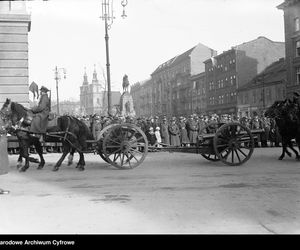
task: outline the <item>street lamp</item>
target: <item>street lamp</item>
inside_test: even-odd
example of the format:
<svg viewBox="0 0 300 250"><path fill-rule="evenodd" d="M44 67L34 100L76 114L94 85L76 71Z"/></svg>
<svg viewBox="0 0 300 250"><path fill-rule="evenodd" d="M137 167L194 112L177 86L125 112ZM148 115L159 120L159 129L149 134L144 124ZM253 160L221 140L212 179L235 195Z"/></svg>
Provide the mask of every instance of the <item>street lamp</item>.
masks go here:
<svg viewBox="0 0 300 250"><path fill-rule="evenodd" d="M108 31L111 27L113 23L113 19L115 19L113 12L113 0L102 0L102 15L100 18L105 21L105 32L106 52L106 58L107 76L107 80L108 100L108 115L111 115L112 111L111 100L111 87L110 72L109 51L109 40ZM125 13L125 7L128 3L128 1L126 0L121 0L121 5L123 6L123 10L122 17L124 18L128 16Z"/></svg>
<svg viewBox="0 0 300 250"><path fill-rule="evenodd" d="M59 115L59 98L58 85L58 81L61 80L61 73L62 71L64 75L64 79L66 79L66 69L64 68L58 68L56 65L55 70L55 75L54 79L56 80L56 84L57 100L57 115Z"/></svg>

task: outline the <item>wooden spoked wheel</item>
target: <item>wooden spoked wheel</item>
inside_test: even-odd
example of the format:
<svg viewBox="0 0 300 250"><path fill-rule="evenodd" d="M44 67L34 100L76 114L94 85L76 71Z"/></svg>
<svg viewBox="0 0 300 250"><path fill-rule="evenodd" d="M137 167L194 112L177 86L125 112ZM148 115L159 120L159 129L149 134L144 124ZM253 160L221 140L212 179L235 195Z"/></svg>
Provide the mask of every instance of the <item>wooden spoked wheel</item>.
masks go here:
<svg viewBox="0 0 300 250"><path fill-rule="evenodd" d="M104 136L102 150L103 148L103 154L107 161L112 165L117 168L122 169L132 169L140 165L144 160L148 152L148 141L146 136L142 130L138 127L132 124L119 124L110 128Z"/></svg>
<svg viewBox="0 0 300 250"><path fill-rule="evenodd" d="M216 133L216 131L225 123L221 123L214 122L210 123L205 126L199 131L199 135L205 134ZM201 153L202 156L206 159L210 161L215 162L220 161L220 160L216 154L212 153ZM212 143L213 143L211 139L207 139L201 142L202 145L206 145L207 147L212 148Z"/></svg>
<svg viewBox="0 0 300 250"><path fill-rule="evenodd" d="M99 155L105 162L110 163L106 158L106 157L103 152L103 143L104 137L107 133L112 127L116 126L116 124L112 124L110 125L105 127L101 130L98 141L97 142L97 152Z"/></svg>
<svg viewBox="0 0 300 250"><path fill-rule="evenodd" d="M238 166L244 163L249 160L254 150L254 140L250 130L242 124L238 123L229 123L221 126L217 131L215 135L213 140L213 144L216 156L224 163L231 166Z"/></svg>
<svg viewBox="0 0 300 250"><path fill-rule="evenodd" d="M217 155L213 154L201 154L204 158L210 161L217 162L215 161L220 161L220 160Z"/></svg>

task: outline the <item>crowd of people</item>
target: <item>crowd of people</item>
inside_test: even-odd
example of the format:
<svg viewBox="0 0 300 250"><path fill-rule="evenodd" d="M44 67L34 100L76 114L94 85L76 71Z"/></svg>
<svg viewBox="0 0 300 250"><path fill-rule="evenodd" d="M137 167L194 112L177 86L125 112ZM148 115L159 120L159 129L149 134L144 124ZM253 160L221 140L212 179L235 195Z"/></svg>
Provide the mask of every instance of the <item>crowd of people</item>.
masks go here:
<svg viewBox="0 0 300 250"><path fill-rule="evenodd" d="M95 115L88 116L78 116L77 118L83 121L92 129L96 139L102 129L108 125L114 123L118 123L122 122L133 123L142 129L146 135L150 146L155 146L159 147L166 146L191 146L196 145L198 136L203 133L209 133L209 129L208 125L214 123L221 123L238 122L245 126L251 130L261 130L255 143L255 147L270 147L274 146L279 147L281 142L281 138L274 120L266 117L255 114L251 117L240 117L233 115L226 114L220 115L215 114L209 115L202 115L192 114L187 117L181 116L168 118L165 116L160 117L156 116L146 117L139 117L135 118L129 117L124 118L120 116L114 117Z"/></svg>

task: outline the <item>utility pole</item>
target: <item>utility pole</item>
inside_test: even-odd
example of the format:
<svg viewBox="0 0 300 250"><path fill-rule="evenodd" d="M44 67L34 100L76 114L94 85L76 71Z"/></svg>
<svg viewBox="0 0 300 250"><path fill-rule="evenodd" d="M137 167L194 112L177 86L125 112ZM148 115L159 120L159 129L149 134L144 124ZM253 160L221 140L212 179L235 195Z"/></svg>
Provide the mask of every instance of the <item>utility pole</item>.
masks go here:
<svg viewBox="0 0 300 250"><path fill-rule="evenodd" d="M108 111L108 115L112 115L111 95L111 87L110 70L109 49L109 40L108 31L113 23L113 19L115 19L115 18L113 14L113 7L112 5L113 1L111 0L102 0L102 14L101 18L105 21L105 34L106 54L106 59L107 83ZM123 12L122 17L125 18L126 16L125 11L125 7L128 3L128 1L126 0L122 0L121 4L123 7Z"/></svg>

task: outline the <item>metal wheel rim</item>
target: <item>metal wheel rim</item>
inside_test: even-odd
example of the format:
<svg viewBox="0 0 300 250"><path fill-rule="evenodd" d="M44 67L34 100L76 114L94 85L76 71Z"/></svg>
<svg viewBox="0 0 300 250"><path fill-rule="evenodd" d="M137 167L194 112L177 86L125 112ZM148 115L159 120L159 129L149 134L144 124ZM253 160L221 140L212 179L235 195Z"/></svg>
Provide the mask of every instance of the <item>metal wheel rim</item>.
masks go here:
<svg viewBox="0 0 300 250"><path fill-rule="evenodd" d="M238 123L229 123L225 124L218 129L213 140L214 148L215 153L221 161L227 165L234 166L238 166L244 163L249 160L254 150L254 140L250 130L242 124Z"/></svg>
<svg viewBox="0 0 300 250"><path fill-rule="evenodd" d="M148 143L147 138L143 131L138 127L132 124L119 124L119 125L112 127L104 137L103 142L103 152L104 156L111 165L119 169L132 169L140 165L144 160L148 152Z"/></svg>
<svg viewBox="0 0 300 250"><path fill-rule="evenodd" d="M217 155L213 154L201 154L204 158L210 161L215 162L220 161L220 160Z"/></svg>

